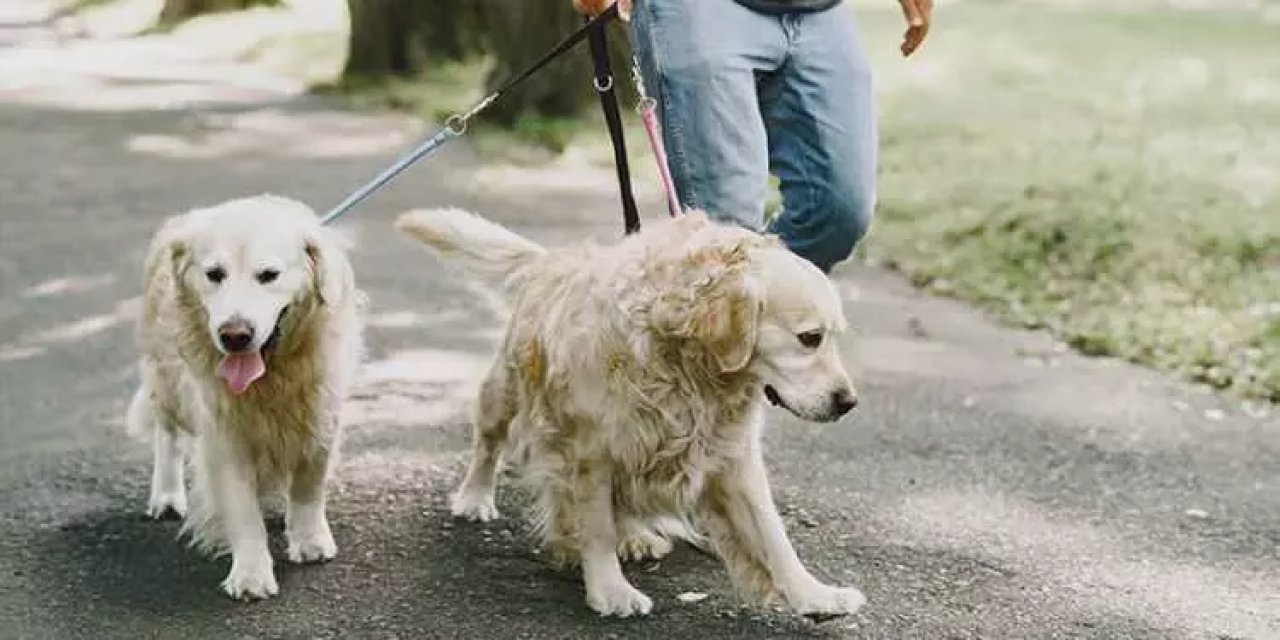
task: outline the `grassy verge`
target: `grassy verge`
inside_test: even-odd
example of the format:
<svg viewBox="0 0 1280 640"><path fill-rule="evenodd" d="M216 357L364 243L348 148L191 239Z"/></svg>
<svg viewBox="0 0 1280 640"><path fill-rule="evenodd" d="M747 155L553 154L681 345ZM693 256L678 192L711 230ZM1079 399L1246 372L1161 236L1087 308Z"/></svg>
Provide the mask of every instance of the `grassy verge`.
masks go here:
<svg viewBox="0 0 1280 640"><path fill-rule="evenodd" d="M1280 56L1274 55L1278 24L1251 12L1185 12L1162 9L1102 12L994 3L969 3L947 8L926 56L911 65L879 59L883 146L881 211L865 254L900 269L932 291L970 300L1018 324L1049 329L1083 352L1121 357L1171 370L1190 380L1280 402ZM888 52L897 17L876 13L863 20L874 51Z"/></svg>

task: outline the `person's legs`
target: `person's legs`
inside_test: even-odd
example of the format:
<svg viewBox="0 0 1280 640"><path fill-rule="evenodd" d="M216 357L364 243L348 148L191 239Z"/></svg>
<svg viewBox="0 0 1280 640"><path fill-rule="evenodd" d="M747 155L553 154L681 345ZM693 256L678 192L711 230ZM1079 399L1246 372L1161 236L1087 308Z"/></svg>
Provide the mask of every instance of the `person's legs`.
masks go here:
<svg viewBox="0 0 1280 640"><path fill-rule="evenodd" d="M730 0L637 0L632 21L633 45L652 96L657 99L670 166L681 205L705 210L712 218L757 230L762 227L768 175L768 145L756 90L756 72L776 69L786 57L786 36L780 18L756 13Z"/></svg>
<svg viewBox="0 0 1280 640"><path fill-rule="evenodd" d="M877 138L870 68L857 39L852 10L842 5L820 13L787 15L781 20L789 45L787 61L761 85L761 103L768 133L770 166L779 178L784 204L769 230L778 234L792 250L826 271L849 256L868 229L874 207L877 164Z"/></svg>

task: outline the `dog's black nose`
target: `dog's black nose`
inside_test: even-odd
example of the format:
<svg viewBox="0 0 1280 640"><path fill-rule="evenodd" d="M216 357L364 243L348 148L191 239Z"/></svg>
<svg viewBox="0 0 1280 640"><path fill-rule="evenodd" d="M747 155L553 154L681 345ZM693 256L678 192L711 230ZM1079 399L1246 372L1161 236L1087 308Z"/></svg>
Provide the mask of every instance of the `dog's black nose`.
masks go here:
<svg viewBox="0 0 1280 640"><path fill-rule="evenodd" d="M843 415L847 413L857 406L858 400L852 391L848 389L842 389L833 393L831 401L837 415Z"/></svg>
<svg viewBox="0 0 1280 640"><path fill-rule="evenodd" d="M226 323L219 328L219 340L226 351L234 353L243 351L249 348L253 341L254 335L254 329L248 322L237 320Z"/></svg>

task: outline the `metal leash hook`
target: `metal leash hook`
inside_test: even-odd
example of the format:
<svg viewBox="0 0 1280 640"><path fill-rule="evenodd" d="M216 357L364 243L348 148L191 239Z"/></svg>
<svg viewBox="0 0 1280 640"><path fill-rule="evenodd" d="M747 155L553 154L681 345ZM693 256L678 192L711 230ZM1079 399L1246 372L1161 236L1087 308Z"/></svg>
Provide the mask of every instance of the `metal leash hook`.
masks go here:
<svg viewBox="0 0 1280 640"><path fill-rule="evenodd" d="M400 158L393 164L330 210L320 220L320 224L329 224L344 215L414 163L435 151L451 140L465 134L471 119L484 110L508 91L516 86L598 30L610 21L618 17L617 5L611 5L607 10L589 21L561 41L553 48L536 61L508 80L499 88L488 95L463 114L452 114L445 121L441 129Z"/></svg>
<svg viewBox="0 0 1280 640"><path fill-rule="evenodd" d="M470 120L489 106L500 96L497 92L485 97L464 113L450 115L439 132L407 154L363 187L352 194L322 217L321 224L327 224L340 217L414 163L454 138L464 135L467 131Z"/></svg>
<svg viewBox="0 0 1280 640"><path fill-rule="evenodd" d="M638 59L633 56L632 61L631 70L633 83L638 97L638 101L635 109L638 114L643 116L647 111L652 111L656 109L657 101L647 94L644 79L640 67Z"/></svg>
<svg viewBox="0 0 1280 640"><path fill-rule="evenodd" d="M460 136L466 134L469 123L474 117L487 108L498 98L500 94L496 92L490 94L474 105L471 109L460 115L456 113L448 117L445 121L445 127L452 131L455 136Z"/></svg>

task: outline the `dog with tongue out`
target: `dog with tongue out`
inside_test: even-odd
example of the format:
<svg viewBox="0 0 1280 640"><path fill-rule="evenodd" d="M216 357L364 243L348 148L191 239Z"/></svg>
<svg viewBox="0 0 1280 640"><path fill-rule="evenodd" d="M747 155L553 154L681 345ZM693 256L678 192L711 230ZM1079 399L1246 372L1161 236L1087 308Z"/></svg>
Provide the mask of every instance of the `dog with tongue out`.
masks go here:
<svg viewBox="0 0 1280 640"><path fill-rule="evenodd" d="M254 329L252 325L241 319L235 319L219 328L218 338L226 352L218 366L218 375L224 379L232 392L237 395L244 393L250 385L266 373L266 358L263 353L271 347L278 334L279 319L275 324L267 341L261 348L253 348ZM282 312L287 311L287 306Z"/></svg>
<svg viewBox="0 0 1280 640"><path fill-rule="evenodd" d="M333 558L337 548L326 517L326 485L338 452L341 408L361 359L364 296L356 287L344 244L307 206L289 199L266 195L236 200L169 218L153 238L144 265L144 309L139 325L142 381L128 409L127 422L132 433L152 435L154 462L148 513L155 518L184 517L182 530L196 546L218 555L229 553L233 560L222 590L235 599L267 598L279 592L259 498L283 492L286 501L286 556L294 563L318 562ZM190 501L184 476L184 463L190 456L193 472Z"/></svg>

